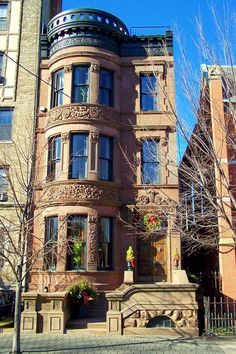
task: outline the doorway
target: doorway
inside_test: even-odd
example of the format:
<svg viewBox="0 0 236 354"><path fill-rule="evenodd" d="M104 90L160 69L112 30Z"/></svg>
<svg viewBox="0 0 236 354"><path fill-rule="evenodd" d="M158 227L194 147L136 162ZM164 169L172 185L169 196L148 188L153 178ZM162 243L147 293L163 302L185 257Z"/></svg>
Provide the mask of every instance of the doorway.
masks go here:
<svg viewBox="0 0 236 354"><path fill-rule="evenodd" d="M161 237L155 240L137 240L137 282L157 282L166 281L166 251L165 238Z"/></svg>

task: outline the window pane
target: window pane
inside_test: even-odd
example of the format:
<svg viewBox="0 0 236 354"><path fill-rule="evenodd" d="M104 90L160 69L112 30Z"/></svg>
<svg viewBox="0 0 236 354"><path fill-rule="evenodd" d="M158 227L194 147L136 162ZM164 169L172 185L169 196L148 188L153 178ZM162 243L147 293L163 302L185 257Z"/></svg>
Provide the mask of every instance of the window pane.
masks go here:
<svg viewBox="0 0 236 354"><path fill-rule="evenodd" d="M86 86L78 86L74 87L74 102L83 103L89 102L88 101L88 87Z"/></svg>
<svg viewBox="0 0 236 354"><path fill-rule="evenodd" d="M102 217L100 220L99 238L98 241L98 267L100 270L103 269L112 269L112 219L110 218Z"/></svg>
<svg viewBox="0 0 236 354"><path fill-rule="evenodd" d="M0 76L2 76L3 72L3 55L0 55Z"/></svg>
<svg viewBox="0 0 236 354"><path fill-rule="evenodd" d="M99 139L99 179L106 180L110 180L112 179L113 167L113 160L112 162L113 156L113 139L110 137L100 136Z"/></svg>
<svg viewBox="0 0 236 354"><path fill-rule="evenodd" d="M56 217L48 217L46 220L45 244L44 268L47 270L54 270L56 269L57 259L57 247L58 227L58 218Z"/></svg>
<svg viewBox="0 0 236 354"><path fill-rule="evenodd" d="M0 140L6 141L7 140L11 140L12 126L12 109L8 109L4 110L0 110Z"/></svg>
<svg viewBox="0 0 236 354"><path fill-rule="evenodd" d="M52 99L51 106L54 107L59 106L63 104L64 94L64 70L60 70L60 71L53 73L52 86Z"/></svg>
<svg viewBox="0 0 236 354"><path fill-rule="evenodd" d="M146 140L143 144L143 161L150 162L157 162L158 160L158 143L154 140Z"/></svg>
<svg viewBox="0 0 236 354"><path fill-rule="evenodd" d="M146 140L143 142L142 153L142 183L147 184L156 184L160 183L159 162L159 141L155 140Z"/></svg>
<svg viewBox="0 0 236 354"><path fill-rule="evenodd" d="M68 270L79 269L86 269L86 251L87 229L87 218L88 217L84 216L73 215L69 217L68 224L68 244L67 267Z"/></svg>
<svg viewBox="0 0 236 354"><path fill-rule="evenodd" d="M157 85L157 78L153 75L141 75L140 78L140 83L141 89L140 87L141 95L141 109L145 111L152 110L157 110L158 106L157 105L158 98Z"/></svg>
<svg viewBox="0 0 236 354"><path fill-rule="evenodd" d="M109 162L108 160L104 160L100 159L99 162L99 179L105 180L109 180L110 179L109 172Z"/></svg>
<svg viewBox="0 0 236 354"><path fill-rule="evenodd" d="M75 67L74 72L74 82L75 84L88 85L89 83L89 72L88 67Z"/></svg>
<svg viewBox="0 0 236 354"><path fill-rule="evenodd" d="M142 182L146 184L158 184L159 182L159 170L158 172L159 165L156 163L143 163L143 175Z"/></svg>
<svg viewBox="0 0 236 354"><path fill-rule="evenodd" d="M7 29L7 15L8 5L6 4L0 4L0 31L6 31Z"/></svg>
<svg viewBox="0 0 236 354"><path fill-rule="evenodd" d="M99 87L100 85L99 96L99 103L103 105L112 106L113 104L113 72L103 69L101 69L100 72L100 80Z"/></svg>
<svg viewBox="0 0 236 354"><path fill-rule="evenodd" d="M74 67L73 76L74 76L73 81L73 101L75 102L84 103L88 102L89 82L89 67L85 66L76 66L78 67Z"/></svg>
<svg viewBox="0 0 236 354"><path fill-rule="evenodd" d="M6 199L7 197L8 185L8 181L7 172L6 168L4 168L0 167L0 194L2 194L6 193ZM4 199L3 197L2 199Z"/></svg>
<svg viewBox="0 0 236 354"><path fill-rule="evenodd" d="M80 158L74 158L72 162L72 165L71 178L76 179L83 179L87 178L87 158L83 157L78 157Z"/></svg>
<svg viewBox="0 0 236 354"><path fill-rule="evenodd" d="M73 134L71 138L72 138L71 145L71 150L70 159L71 157L70 166L70 178L83 179L87 178L87 158L88 154L87 147L88 135L86 134Z"/></svg>
<svg viewBox="0 0 236 354"><path fill-rule="evenodd" d="M52 138L49 142L48 161L48 178L53 179L57 178L61 171L61 137L54 137L56 138Z"/></svg>

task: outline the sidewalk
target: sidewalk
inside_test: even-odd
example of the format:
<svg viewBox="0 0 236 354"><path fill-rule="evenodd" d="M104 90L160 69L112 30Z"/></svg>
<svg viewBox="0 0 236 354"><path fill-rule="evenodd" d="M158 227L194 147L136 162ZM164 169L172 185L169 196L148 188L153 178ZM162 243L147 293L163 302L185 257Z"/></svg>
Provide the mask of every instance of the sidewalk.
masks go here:
<svg viewBox="0 0 236 354"><path fill-rule="evenodd" d="M153 336L104 336L70 335L38 334L36 335L22 335L22 353L27 354L66 354L89 353L112 353L121 354L126 353L133 354L156 353L161 354L165 353L186 354L203 354L207 353L216 354L221 353L231 354L236 353L236 339L223 340L204 340L200 338L174 338L172 339ZM10 352L12 338L12 334L0 334L0 354L6 354Z"/></svg>

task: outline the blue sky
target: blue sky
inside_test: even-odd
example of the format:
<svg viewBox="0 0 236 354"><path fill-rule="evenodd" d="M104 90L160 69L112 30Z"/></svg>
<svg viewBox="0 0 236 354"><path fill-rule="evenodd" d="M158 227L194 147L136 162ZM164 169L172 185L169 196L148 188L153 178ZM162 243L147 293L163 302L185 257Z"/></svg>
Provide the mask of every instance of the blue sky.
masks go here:
<svg viewBox="0 0 236 354"><path fill-rule="evenodd" d="M178 112L188 123L191 128L194 124L194 118L191 112L192 109L182 91L181 73L180 67L183 61L180 51L178 42L181 41L181 46L187 54L189 63L191 63L191 67L188 71L195 74L194 83L196 92L199 91L198 85L200 77L200 65L206 62L205 55L196 48L199 41L199 35L197 34L195 17L201 18L203 26L204 35L212 48L217 51L220 57L220 50L217 46L219 40L216 35L216 27L212 18L211 4L213 4L220 23L229 22L228 17L235 16L234 20L236 23L236 0L63 0L63 10L74 8L94 8L109 12L121 19L125 23L128 28L138 26L169 26L174 30L175 38L179 37L179 40L175 39L175 47L174 45L175 59L176 93L177 108ZM179 135L179 159L185 148L183 138ZM224 65L224 59L219 59ZM233 49L235 55L236 46Z"/></svg>

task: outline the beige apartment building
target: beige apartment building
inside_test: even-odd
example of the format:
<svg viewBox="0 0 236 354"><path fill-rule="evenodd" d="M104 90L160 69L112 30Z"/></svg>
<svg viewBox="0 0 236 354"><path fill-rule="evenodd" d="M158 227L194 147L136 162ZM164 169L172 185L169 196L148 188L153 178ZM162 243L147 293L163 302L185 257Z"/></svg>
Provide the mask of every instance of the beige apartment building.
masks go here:
<svg viewBox="0 0 236 354"><path fill-rule="evenodd" d="M0 289L13 286L14 281L9 270L9 265L4 256L12 260L14 266L17 261L17 257L10 242L19 231L18 226L20 205L25 202L27 193L25 185L29 176L32 160L31 156L34 138L33 136L37 98L38 82L37 78L40 54L40 36L43 23L47 23L50 17L60 10L60 1L48 1L30 0L26 1L16 0L0 0L0 240L2 255L0 259Z"/></svg>

